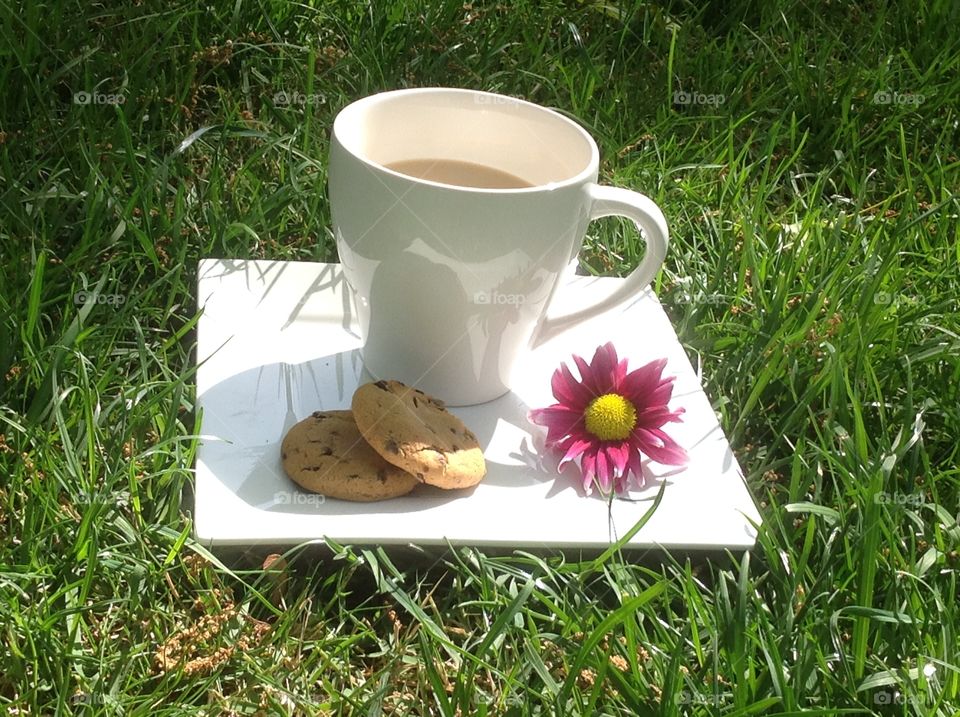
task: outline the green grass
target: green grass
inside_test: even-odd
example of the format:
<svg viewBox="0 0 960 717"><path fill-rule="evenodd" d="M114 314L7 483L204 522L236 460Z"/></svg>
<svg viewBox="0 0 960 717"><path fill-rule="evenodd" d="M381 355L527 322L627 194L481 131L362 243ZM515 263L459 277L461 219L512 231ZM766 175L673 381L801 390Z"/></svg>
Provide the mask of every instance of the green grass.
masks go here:
<svg viewBox="0 0 960 717"><path fill-rule="evenodd" d="M96 3L0 1L0 436L0 704L11 714L462 714L958 714L960 407L960 158L960 6L951 0L888 2L535 3L423 2ZM426 563L335 545L337 559L319 565L298 549L272 570L227 568L189 539L189 483L198 427L192 384L195 264L200 256L335 260L325 189L328 132L335 112L350 100L382 89L430 85L473 87L516 95L568 112L591 130L601 147L603 180L642 190L661 205L671 224L672 247L656 287L734 445L765 519L755 552L698 564L670 556L637 562L614 552L600 560L573 562L560 556L456 550ZM584 270L621 276L637 263L641 243L618 219L593 223L582 256ZM158 668L156 650L206 616L216 628L180 645L193 667ZM123 104L75 104L78 91L121 95ZM115 305L76 303L81 290L115 295Z"/></svg>

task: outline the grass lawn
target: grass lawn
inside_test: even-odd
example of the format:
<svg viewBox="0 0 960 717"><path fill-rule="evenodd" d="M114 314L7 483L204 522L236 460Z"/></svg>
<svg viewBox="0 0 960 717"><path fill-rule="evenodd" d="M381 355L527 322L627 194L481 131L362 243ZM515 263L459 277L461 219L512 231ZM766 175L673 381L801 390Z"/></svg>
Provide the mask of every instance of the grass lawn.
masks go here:
<svg viewBox="0 0 960 717"><path fill-rule="evenodd" d="M831 714L955 715L960 711L958 486L960 482L960 200L960 5L955 0L707 2L311 2L5 0L0 3L0 663L0 706L10 714L676 715ZM657 289L734 447L766 520L755 551L696 564L666 554L639 561L617 553L581 563L555 555L458 550L421 565L346 546L321 565L296 549L266 569L223 565L190 538L191 470L198 428L193 381L196 261L204 256L335 261L325 189L328 136L334 113L351 100L383 89L435 85L470 87L520 96L578 117L601 145L603 181L642 190L664 209L673 240ZM620 219L592 223L581 258L585 271L621 276L636 265L642 242Z"/></svg>

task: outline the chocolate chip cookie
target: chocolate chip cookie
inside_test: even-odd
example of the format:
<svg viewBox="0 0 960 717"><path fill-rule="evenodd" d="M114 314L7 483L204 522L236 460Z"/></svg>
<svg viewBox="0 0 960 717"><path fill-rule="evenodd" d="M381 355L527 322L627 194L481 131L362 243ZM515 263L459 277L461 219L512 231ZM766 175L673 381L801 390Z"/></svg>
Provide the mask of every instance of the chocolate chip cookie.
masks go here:
<svg viewBox="0 0 960 717"><path fill-rule="evenodd" d="M486 473L484 457L476 436L455 416L445 409L443 402L398 381L389 380L366 384L357 389L352 400L353 415L360 432L372 448L390 463L414 475L427 484L447 489L465 488L478 484Z"/></svg>
<svg viewBox="0 0 960 717"><path fill-rule="evenodd" d="M352 501L377 501L401 496L410 492L419 482L417 478L381 458L366 442L359 431L350 410L317 411L291 428L281 443L281 459L284 470L291 479L303 488L329 497Z"/></svg>

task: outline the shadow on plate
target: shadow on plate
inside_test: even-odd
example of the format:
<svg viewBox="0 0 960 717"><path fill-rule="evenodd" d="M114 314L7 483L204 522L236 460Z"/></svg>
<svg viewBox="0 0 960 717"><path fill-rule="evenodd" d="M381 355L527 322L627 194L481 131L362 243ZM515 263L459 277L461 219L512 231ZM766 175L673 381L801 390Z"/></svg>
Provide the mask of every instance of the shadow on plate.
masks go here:
<svg viewBox="0 0 960 717"><path fill-rule="evenodd" d="M529 408L512 392L485 404L451 409L474 432L487 454L488 473L479 487L449 492L429 486L420 486L410 495L386 501L360 503L331 499L303 491L284 474L280 457L281 439L292 426L316 410L348 409L355 388L373 379L364 369L358 350L350 350L299 363L271 363L239 372L198 395L198 404L203 412L202 439L198 459L218 481L251 506L265 511L315 515L388 514L415 512L469 497L478 488L519 488L554 482L544 493L547 498L564 489L576 490L575 469L569 466L561 477L547 470L531 447L532 429L526 418Z"/></svg>

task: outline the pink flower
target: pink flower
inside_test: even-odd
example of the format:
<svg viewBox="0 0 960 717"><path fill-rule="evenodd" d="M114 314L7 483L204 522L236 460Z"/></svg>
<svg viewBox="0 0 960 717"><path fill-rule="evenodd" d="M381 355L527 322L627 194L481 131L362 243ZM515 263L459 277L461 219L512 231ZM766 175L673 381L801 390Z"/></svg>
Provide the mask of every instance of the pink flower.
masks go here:
<svg viewBox="0 0 960 717"><path fill-rule="evenodd" d="M575 378L565 363L552 376L552 392L558 403L545 408L532 410L529 415L531 421L547 428L546 445L562 454L557 471L579 457L584 489L589 496L596 481L602 494L609 494L613 486L620 494L627 489L628 476L632 474L637 485L642 487L644 482L641 466L641 453L664 465L685 465L688 459L686 451L664 432L663 427L667 422L681 422L682 407L672 411L668 407L672 394L675 377L661 377L667 359L657 359L627 374L627 359L619 360L613 344L609 342L597 349L589 365L579 356L572 356L579 370L580 380Z"/></svg>

